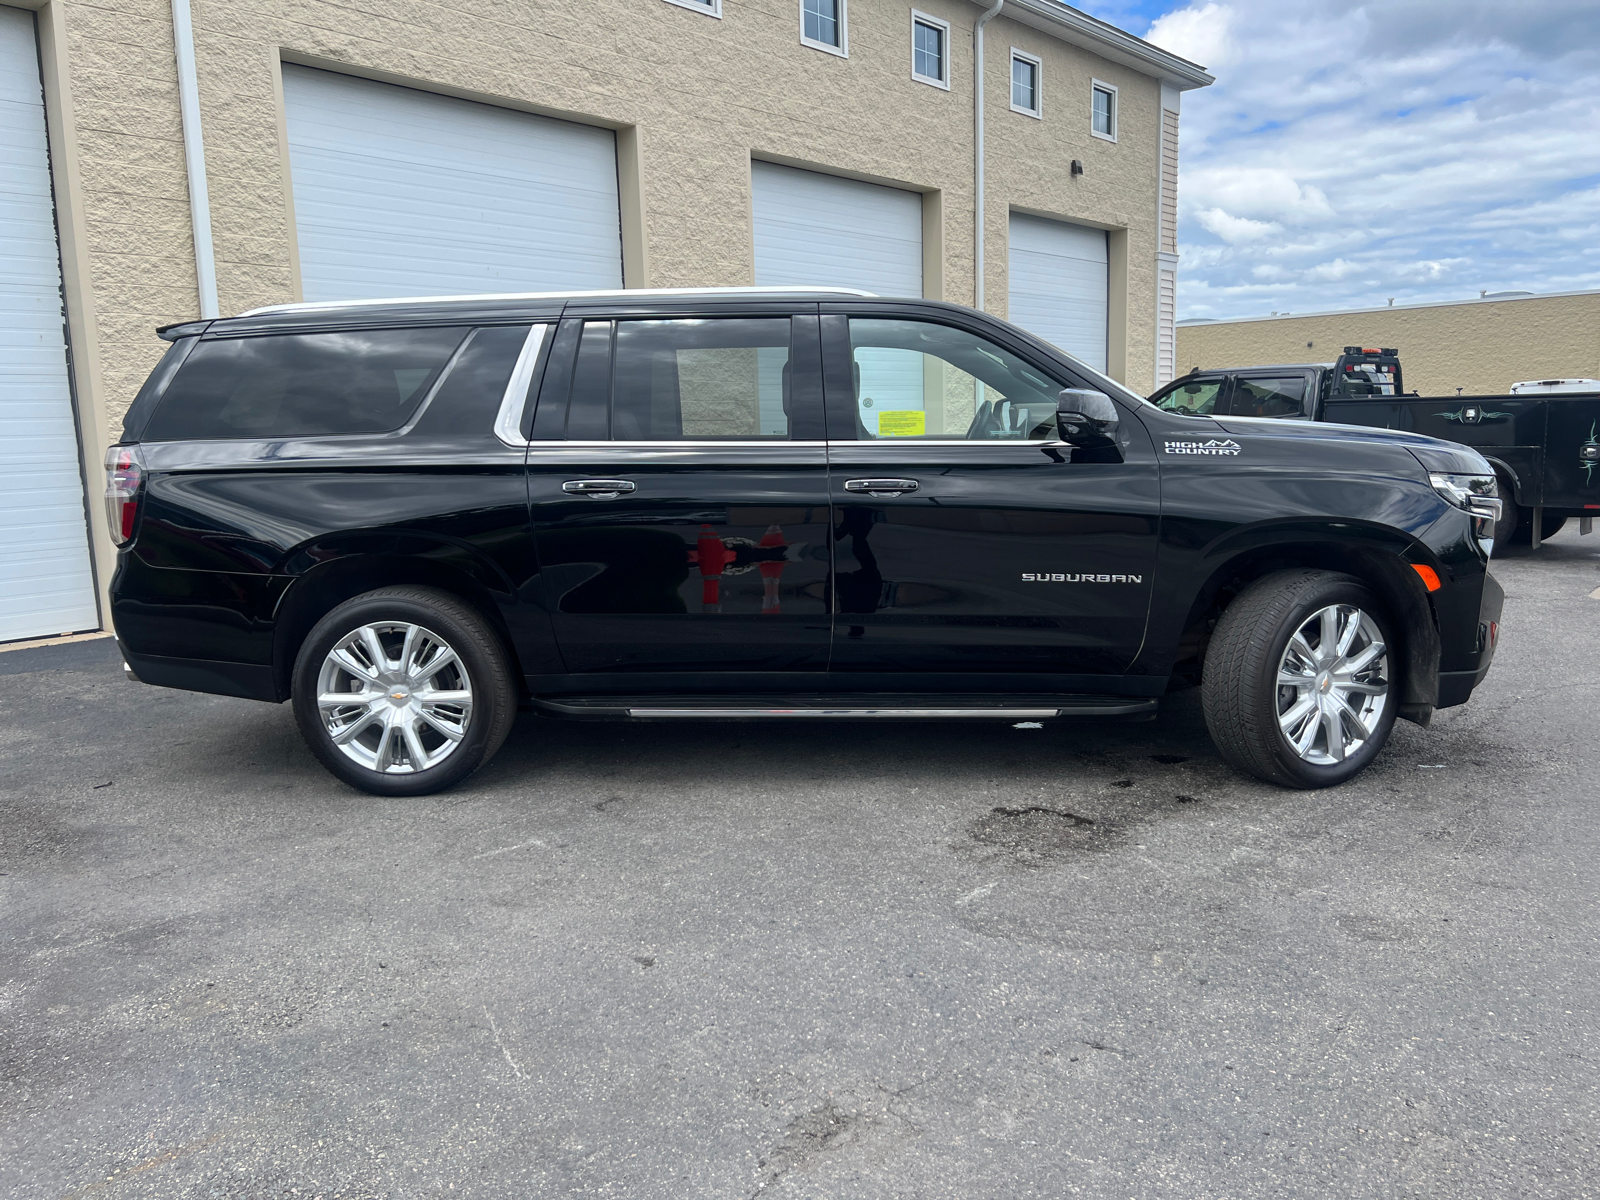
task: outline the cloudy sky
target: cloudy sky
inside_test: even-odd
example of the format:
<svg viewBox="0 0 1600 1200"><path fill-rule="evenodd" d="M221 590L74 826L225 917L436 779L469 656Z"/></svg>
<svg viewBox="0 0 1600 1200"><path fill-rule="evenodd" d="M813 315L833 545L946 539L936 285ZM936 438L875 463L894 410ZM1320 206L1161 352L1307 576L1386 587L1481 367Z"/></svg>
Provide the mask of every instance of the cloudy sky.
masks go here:
<svg viewBox="0 0 1600 1200"><path fill-rule="evenodd" d="M1600 289L1600 0L1190 0L1078 0L1076 6L1208 67L1218 83L1184 95L1181 152L1179 317L1233 317L1478 297L1480 291Z"/></svg>

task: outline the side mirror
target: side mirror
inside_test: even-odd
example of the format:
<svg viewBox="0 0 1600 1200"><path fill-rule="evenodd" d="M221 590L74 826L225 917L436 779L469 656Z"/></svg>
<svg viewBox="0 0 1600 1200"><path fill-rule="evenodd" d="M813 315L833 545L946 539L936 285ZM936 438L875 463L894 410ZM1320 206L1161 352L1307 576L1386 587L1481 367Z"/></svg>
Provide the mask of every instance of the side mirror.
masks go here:
<svg viewBox="0 0 1600 1200"><path fill-rule="evenodd" d="M1060 439L1075 446L1096 447L1109 444L1115 436L1120 421L1119 411L1113 401L1103 392L1088 389L1068 388L1060 391L1058 399L1058 426Z"/></svg>

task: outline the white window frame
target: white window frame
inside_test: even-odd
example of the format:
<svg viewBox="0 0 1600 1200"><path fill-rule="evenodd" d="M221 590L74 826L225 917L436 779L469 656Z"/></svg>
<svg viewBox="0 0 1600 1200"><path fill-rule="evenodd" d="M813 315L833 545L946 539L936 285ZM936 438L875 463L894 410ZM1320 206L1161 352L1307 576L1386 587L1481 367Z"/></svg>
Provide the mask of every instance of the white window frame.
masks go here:
<svg viewBox="0 0 1600 1200"><path fill-rule="evenodd" d="M1114 143L1118 142L1119 108L1119 99L1117 86L1092 78L1091 90L1090 132L1094 137ZM1094 128L1094 91L1103 91L1108 93L1111 99L1110 114L1110 134L1102 133Z"/></svg>
<svg viewBox="0 0 1600 1200"><path fill-rule="evenodd" d="M1011 111L1037 119L1042 120L1042 84L1043 78L1042 59L1016 47L1012 47L1008 64L1007 85ZM1031 109L1017 105L1014 101L1015 94L1014 69L1010 64L1018 60L1026 62L1034 66L1034 91L1036 107Z"/></svg>
<svg viewBox="0 0 1600 1200"><path fill-rule="evenodd" d="M805 0L799 0L797 5L800 24L800 41L802 45L843 58L848 58L848 0L838 0L838 28L840 40L838 46L808 38L805 34Z"/></svg>
<svg viewBox="0 0 1600 1200"><path fill-rule="evenodd" d="M722 0L666 0L666 2L705 15L720 19L722 18Z"/></svg>
<svg viewBox="0 0 1600 1200"><path fill-rule="evenodd" d="M949 92L951 88L951 27L949 22L914 9L911 12L912 31L911 46L912 63L911 78L915 81L938 87ZM941 80L918 73L916 67L916 29L918 25L939 29L942 33L941 44L941 66L944 76Z"/></svg>

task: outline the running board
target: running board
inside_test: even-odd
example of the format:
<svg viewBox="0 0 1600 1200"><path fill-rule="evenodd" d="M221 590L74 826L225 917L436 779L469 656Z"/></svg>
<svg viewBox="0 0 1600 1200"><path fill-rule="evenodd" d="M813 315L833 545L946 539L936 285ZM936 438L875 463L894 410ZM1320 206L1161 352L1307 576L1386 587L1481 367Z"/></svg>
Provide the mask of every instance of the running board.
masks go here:
<svg viewBox="0 0 1600 1200"><path fill-rule="evenodd" d="M544 711L565 716L624 717L651 719L704 718L823 718L974 719L1041 720L1067 716L1109 716L1154 715L1159 702L1154 698L1087 695L984 695L864 694L815 696L589 696L535 697L534 704Z"/></svg>

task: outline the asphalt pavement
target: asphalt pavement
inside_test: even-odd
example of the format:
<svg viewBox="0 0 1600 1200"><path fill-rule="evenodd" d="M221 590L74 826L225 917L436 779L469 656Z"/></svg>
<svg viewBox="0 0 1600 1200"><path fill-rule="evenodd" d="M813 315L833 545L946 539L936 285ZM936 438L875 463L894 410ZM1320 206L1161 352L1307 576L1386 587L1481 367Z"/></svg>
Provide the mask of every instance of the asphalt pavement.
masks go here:
<svg viewBox="0 0 1600 1200"><path fill-rule="evenodd" d="M572 724L524 716L496 761L451 794L416 800L377 800L337 784L303 749L288 709L127 683L109 640L0 653L0 1187L9 1198L116 1197L1582 1197L1600 1195L1600 753L1600 539L1571 531L1494 567L1508 594L1498 661L1474 700L1420 729L1402 722L1376 765L1328 793L1292 793L1233 774L1209 747L1195 691L1169 697L1152 723Z"/></svg>

